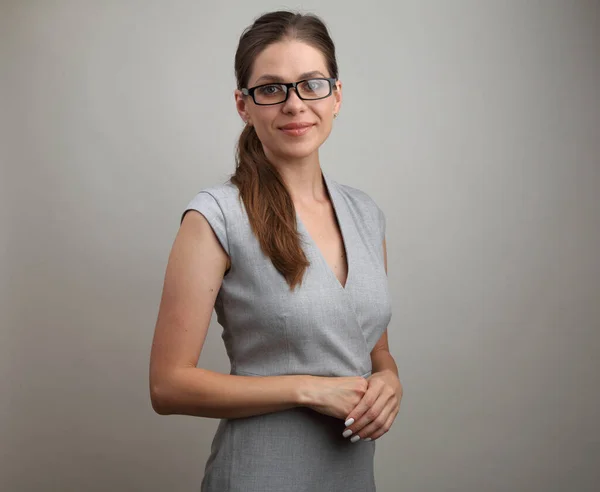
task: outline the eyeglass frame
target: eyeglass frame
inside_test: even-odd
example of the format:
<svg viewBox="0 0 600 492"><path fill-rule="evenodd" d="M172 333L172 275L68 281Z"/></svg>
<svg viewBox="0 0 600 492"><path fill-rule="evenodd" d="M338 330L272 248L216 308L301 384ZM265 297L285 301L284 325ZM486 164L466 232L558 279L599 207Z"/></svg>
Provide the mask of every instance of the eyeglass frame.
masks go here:
<svg viewBox="0 0 600 492"><path fill-rule="evenodd" d="M251 96L255 105L266 106L281 104L287 101L290 93L290 89L295 89L298 97L304 101L311 101L324 99L332 95L336 83L338 79L335 77L310 77L312 78L305 79L295 82L286 83L282 82L272 82L263 84L249 88L244 88L240 89L243 95ZM325 96L317 98L303 98L297 90L297 85L310 80L327 80L329 83L329 93ZM285 99L279 102L273 103L257 103L254 94L255 90L263 87L270 86L273 85L285 86L286 90Z"/></svg>

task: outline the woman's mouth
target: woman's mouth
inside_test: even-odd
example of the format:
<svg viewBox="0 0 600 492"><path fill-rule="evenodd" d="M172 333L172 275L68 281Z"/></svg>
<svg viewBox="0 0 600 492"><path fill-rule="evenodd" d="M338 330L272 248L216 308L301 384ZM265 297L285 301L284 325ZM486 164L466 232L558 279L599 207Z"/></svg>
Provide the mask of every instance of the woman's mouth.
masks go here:
<svg viewBox="0 0 600 492"><path fill-rule="evenodd" d="M280 128L281 131L290 136L301 136L307 133L314 125L308 125L310 126L292 127L284 127Z"/></svg>

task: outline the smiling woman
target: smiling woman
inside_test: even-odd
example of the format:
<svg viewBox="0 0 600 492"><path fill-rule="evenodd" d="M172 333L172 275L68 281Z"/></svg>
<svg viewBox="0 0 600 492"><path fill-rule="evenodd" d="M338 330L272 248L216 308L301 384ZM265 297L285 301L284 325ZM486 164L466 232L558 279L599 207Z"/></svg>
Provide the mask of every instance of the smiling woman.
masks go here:
<svg viewBox="0 0 600 492"><path fill-rule="evenodd" d="M242 34L235 59L237 86L234 94L237 111L246 124L239 139L236 171L225 184L203 188L189 203L181 216L181 226L170 255L152 349L150 379L153 408L160 414L184 414L221 419L205 469L201 491L288 492L375 491L374 466L375 441L389 430L398 412L403 389L387 344L387 327L392 315L386 269L385 214L366 192L338 183L321 169L318 150L330 134L342 101L342 85L339 78L334 45L323 22L316 16L282 11L262 15ZM223 338L232 367L229 376L196 367L214 307L223 330Z"/></svg>

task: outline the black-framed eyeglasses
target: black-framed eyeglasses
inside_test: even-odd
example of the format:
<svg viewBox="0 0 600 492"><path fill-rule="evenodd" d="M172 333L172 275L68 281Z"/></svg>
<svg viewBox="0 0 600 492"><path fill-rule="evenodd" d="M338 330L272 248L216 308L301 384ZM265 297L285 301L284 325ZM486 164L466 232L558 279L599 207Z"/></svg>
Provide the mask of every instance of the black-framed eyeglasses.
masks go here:
<svg viewBox="0 0 600 492"><path fill-rule="evenodd" d="M269 105L280 104L286 101L289 97L290 89L294 88L299 98L303 100L316 100L325 98L331 95L336 82L338 78L312 78L296 82L284 83L275 82L256 86L251 88L242 88L241 91L244 95L250 95L256 105Z"/></svg>

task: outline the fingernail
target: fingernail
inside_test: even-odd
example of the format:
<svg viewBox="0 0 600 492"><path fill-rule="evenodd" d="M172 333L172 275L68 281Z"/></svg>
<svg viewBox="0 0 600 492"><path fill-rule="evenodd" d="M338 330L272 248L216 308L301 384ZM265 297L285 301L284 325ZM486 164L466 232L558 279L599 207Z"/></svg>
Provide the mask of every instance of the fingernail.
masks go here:
<svg viewBox="0 0 600 492"><path fill-rule="evenodd" d="M355 435L349 440L353 443L359 440L360 438L360 436L359 435Z"/></svg>
<svg viewBox="0 0 600 492"><path fill-rule="evenodd" d="M369 437L368 437L364 439L362 440L364 441L369 441L373 440Z"/></svg>
<svg viewBox="0 0 600 492"><path fill-rule="evenodd" d="M352 434L352 430L351 429L347 429L342 433L344 434L342 434L344 438L345 438L351 435Z"/></svg>
<svg viewBox="0 0 600 492"><path fill-rule="evenodd" d="M345 422L345 426L347 427L353 423L355 422L354 418L350 418Z"/></svg>

